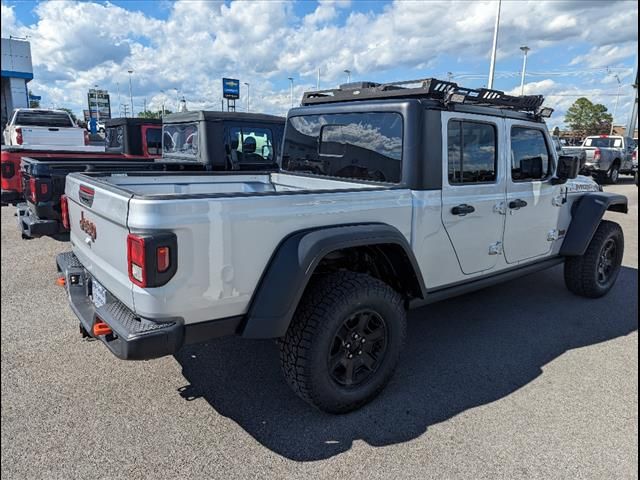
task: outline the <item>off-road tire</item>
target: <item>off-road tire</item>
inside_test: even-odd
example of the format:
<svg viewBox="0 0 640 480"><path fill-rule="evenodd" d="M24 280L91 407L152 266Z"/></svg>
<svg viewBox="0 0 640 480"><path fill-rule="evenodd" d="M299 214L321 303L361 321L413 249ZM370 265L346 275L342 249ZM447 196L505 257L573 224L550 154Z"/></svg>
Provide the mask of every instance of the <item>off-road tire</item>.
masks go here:
<svg viewBox="0 0 640 480"><path fill-rule="evenodd" d="M280 342L280 361L286 380L297 395L310 404L325 412L337 414L344 413L357 409L373 399L387 384L393 373L404 345L406 333L406 312L402 296L385 283L366 274L350 272L340 272L329 274L322 274L312 279L297 309L289 329ZM341 385L335 381L329 366L330 351L345 320L363 310L372 311L383 319L386 335L386 349L377 367L363 383L349 386Z"/></svg>
<svg viewBox="0 0 640 480"><path fill-rule="evenodd" d="M614 285L620 270L624 248L624 236L620 225L614 222L602 220L583 256L567 257L564 268L564 275L567 288L574 294L590 298L598 298L604 296ZM598 281L598 268L604 248L611 239L616 245L616 252L611 273L605 282Z"/></svg>

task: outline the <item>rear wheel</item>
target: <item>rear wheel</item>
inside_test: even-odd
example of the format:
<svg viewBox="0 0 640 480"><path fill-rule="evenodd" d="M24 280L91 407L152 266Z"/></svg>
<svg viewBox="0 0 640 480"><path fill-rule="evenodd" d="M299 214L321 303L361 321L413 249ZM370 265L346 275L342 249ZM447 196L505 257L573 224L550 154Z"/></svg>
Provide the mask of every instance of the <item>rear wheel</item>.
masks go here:
<svg viewBox="0 0 640 480"><path fill-rule="evenodd" d="M607 174L607 182L611 184L615 184L618 182L620 173L620 165L618 161L616 160L611 167L608 173Z"/></svg>
<svg viewBox="0 0 640 480"><path fill-rule="evenodd" d="M350 272L340 272L320 276L310 284L280 345L280 358L284 374L292 389L303 399L321 410L331 413L345 413L358 408L370 401L383 389L392 375L403 347L406 331L406 315L402 296L381 281L365 274Z"/></svg>
<svg viewBox="0 0 640 480"><path fill-rule="evenodd" d="M576 257L567 257L565 264L565 282L569 290L578 295L596 299L606 294L614 285L620 270L624 249L624 236L621 228L617 223L603 220L596 231L584 255Z"/></svg>

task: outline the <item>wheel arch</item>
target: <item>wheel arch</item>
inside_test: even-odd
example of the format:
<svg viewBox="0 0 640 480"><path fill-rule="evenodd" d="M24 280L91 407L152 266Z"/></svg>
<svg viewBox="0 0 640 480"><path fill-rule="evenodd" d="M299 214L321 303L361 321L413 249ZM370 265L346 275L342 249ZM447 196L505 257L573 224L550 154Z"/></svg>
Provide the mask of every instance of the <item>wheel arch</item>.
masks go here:
<svg viewBox="0 0 640 480"><path fill-rule="evenodd" d="M585 194L573 205L572 212L572 219L566 234L560 251L560 255L567 256L580 256L584 254L606 211L613 211L621 213L628 213L628 201L626 196L609 192L594 192Z"/></svg>
<svg viewBox="0 0 640 480"><path fill-rule="evenodd" d="M358 224L351 225L324 227L296 232L285 238L277 248L264 271L249 305L247 316L241 331L241 335L248 338L277 338L285 334L301 298L312 276L320 266L326 266L328 261L339 261L339 257L347 253L356 252L360 255L367 255L385 264L384 268L389 268L395 273L394 278L381 278L408 298L424 298L425 288L420 270L407 240L398 229L387 224Z"/></svg>

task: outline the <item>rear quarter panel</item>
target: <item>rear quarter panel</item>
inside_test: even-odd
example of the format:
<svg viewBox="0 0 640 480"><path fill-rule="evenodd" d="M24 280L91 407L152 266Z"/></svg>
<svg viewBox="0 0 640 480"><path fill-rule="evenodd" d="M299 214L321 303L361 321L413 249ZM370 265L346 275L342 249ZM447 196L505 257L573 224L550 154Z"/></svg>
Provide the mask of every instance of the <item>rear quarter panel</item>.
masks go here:
<svg viewBox="0 0 640 480"><path fill-rule="evenodd" d="M381 191L282 194L215 199L191 199L160 201L131 198L128 225L132 233L143 233L162 230L173 231L178 237L178 267L175 277L162 287L150 289L133 288L133 296L137 314L152 318L180 316L190 323L242 314L246 313L252 296L264 270L281 241L293 232L318 226L363 223L386 223L395 227L410 241L412 209L412 198L409 190L394 189ZM282 288L292 288L283 277Z"/></svg>

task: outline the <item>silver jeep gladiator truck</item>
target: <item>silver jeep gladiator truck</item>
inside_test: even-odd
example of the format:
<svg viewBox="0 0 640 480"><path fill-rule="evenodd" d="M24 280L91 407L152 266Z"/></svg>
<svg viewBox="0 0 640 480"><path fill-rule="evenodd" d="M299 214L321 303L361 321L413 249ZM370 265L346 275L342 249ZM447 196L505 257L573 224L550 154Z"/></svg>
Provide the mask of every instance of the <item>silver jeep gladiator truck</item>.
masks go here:
<svg viewBox="0 0 640 480"><path fill-rule="evenodd" d="M58 256L57 262L82 334L100 339L114 354L123 359L148 359L176 353L184 345L226 335L279 340L281 365L288 383L301 398L322 410L338 414L358 408L376 396L389 381L404 347L407 310L564 263L566 285L574 294L594 298L607 294L619 273L624 246L622 229L616 223L602 220L605 210L627 212L627 198L605 192L590 178L579 176L576 157L557 156L543 118L551 113L540 96L513 97L494 90L463 88L451 82L428 79L397 84L357 83L330 90L305 93L301 106L288 112L279 171L261 174L172 172L111 175L103 173L69 174L66 189L72 251Z"/></svg>

